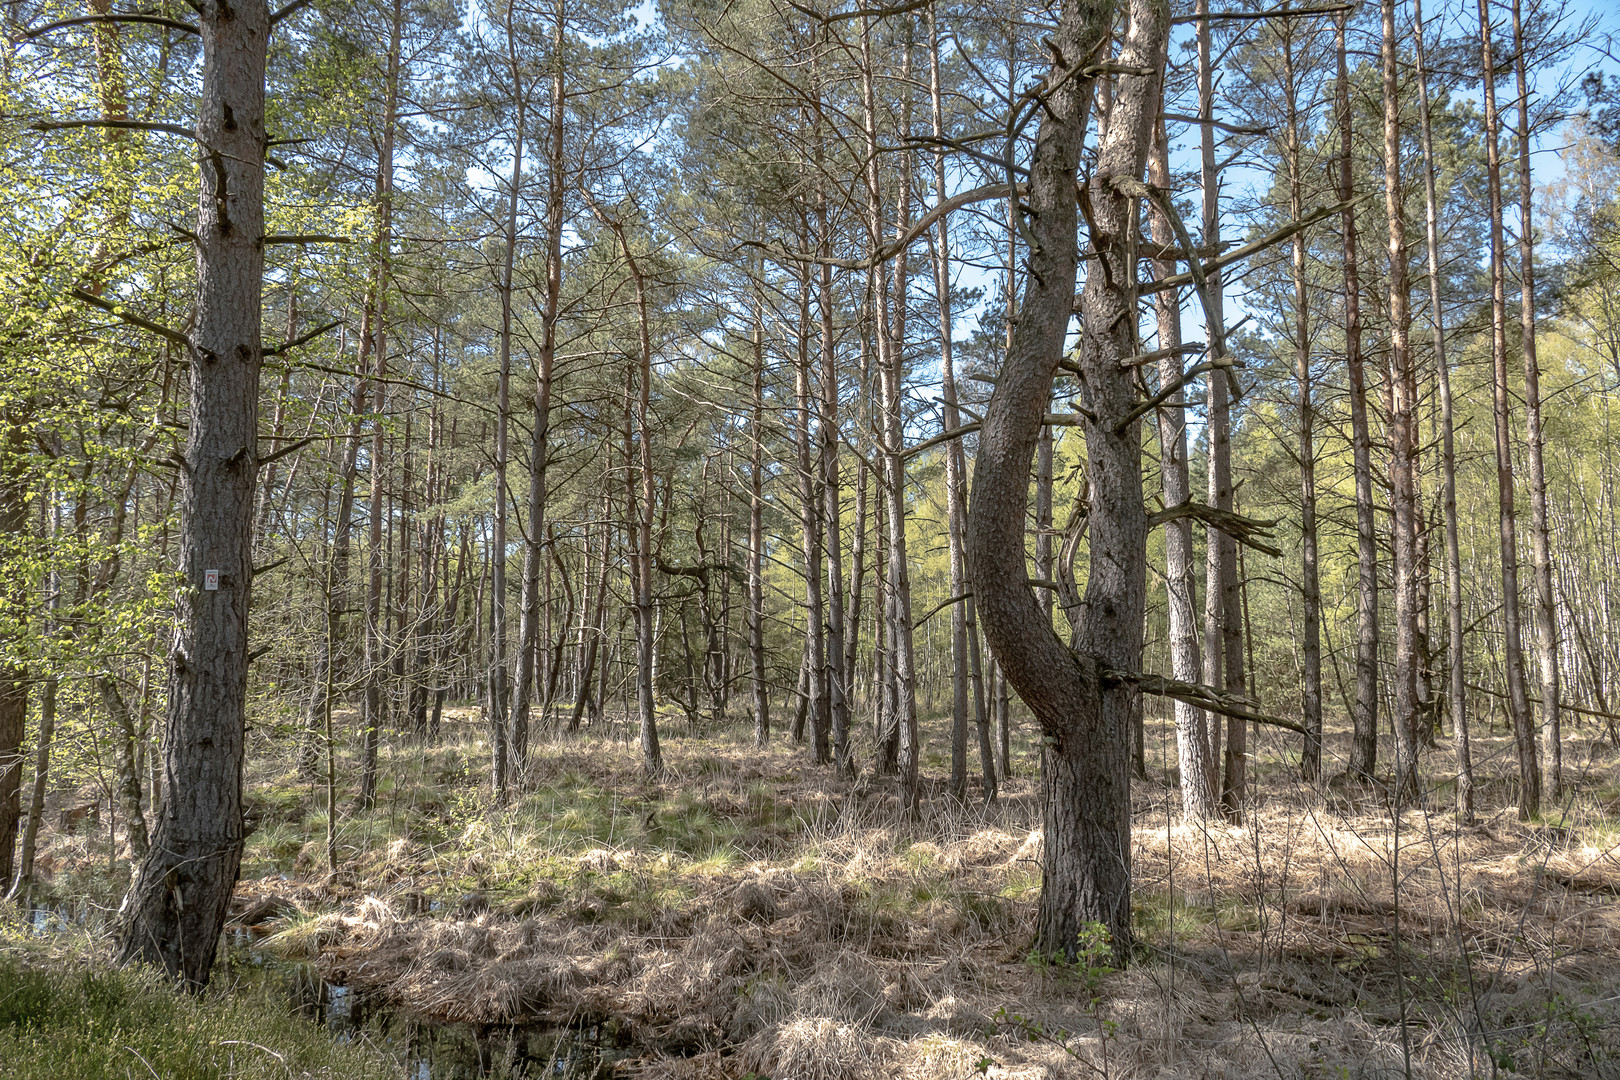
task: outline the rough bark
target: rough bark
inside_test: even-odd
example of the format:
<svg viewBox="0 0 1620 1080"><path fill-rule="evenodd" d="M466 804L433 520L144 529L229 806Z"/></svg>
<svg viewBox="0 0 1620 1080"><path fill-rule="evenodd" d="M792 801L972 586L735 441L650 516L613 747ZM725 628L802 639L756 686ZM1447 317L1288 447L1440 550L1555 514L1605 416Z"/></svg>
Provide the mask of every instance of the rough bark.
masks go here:
<svg viewBox="0 0 1620 1080"><path fill-rule="evenodd" d="M150 848L125 899L117 935L119 960L152 962L197 991L206 985L238 872L243 848L242 788L252 536L262 341L264 95L269 13L264 0L242 0L229 6L210 0L198 6L203 55L197 138L203 154L197 227L197 301L190 347L190 416L180 480L181 532L175 639L171 657L164 752L165 796ZM203 589L206 570L219 570L217 591Z"/></svg>
<svg viewBox="0 0 1620 1080"><path fill-rule="evenodd" d="M1417 797L1420 644L1419 637L1419 566L1418 535L1423 523L1418 512L1417 470L1417 383L1409 344L1410 292L1405 233L1405 200L1400 167L1401 140L1398 65L1394 0L1383 0L1381 7L1385 207L1388 227L1387 314L1389 324L1390 418L1390 464L1395 625L1394 688L1395 765L1391 796L1397 806Z"/></svg>
<svg viewBox="0 0 1620 1080"><path fill-rule="evenodd" d="M1141 191L1170 14L1162 0L1133 0L1130 31L1119 63L1155 74L1122 76L1109 131L1088 186L1095 257L1082 296L1083 329L1080 347L1088 473L1092 495L1091 553L1084 622L1074 651L1059 640L1028 582L1024 537L1029 473L1071 317L1078 257L1075 183L1093 85L1080 69L1094 62L1112 27L1113 4L1067 0L1050 43L1054 59L1030 172L1028 273L1010 347L982 425L967 533L983 625L1000 665L1043 729L1043 887L1037 919L1038 949L1069 957L1104 926L1119 964L1127 962L1130 946L1129 732L1138 699L1132 687L1104 683L1099 668L1137 669L1140 662L1146 567L1146 516L1141 488L1139 424L1122 422L1135 402L1131 374L1119 361L1134 351L1134 194Z"/></svg>

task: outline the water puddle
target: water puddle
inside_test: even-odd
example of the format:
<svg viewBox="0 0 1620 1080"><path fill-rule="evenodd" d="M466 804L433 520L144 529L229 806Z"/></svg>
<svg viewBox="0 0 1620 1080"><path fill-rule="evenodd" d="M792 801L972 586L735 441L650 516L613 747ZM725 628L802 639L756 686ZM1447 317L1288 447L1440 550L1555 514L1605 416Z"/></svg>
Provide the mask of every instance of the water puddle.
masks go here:
<svg viewBox="0 0 1620 1080"><path fill-rule="evenodd" d="M300 1015L327 1028L340 1042L365 1041L404 1063L407 1080L540 1080L594 1080L615 1076L614 1063L631 1056L623 1033L601 1024L574 1029L540 1025L480 1025L443 1022L416 1016L373 995L321 979L314 963L282 959L260 948L257 936L247 929L231 925L222 944L219 973L236 985L262 985ZM78 904L30 907L25 925L30 933L44 936L86 927L91 911Z"/></svg>
<svg viewBox="0 0 1620 1080"><path fill-rule="evenodd" d="M224 961L233 978L242 981L260 981L282 996L297 1013L325 1027L340 1041L363 1040L404 1063L407 1080L474 1080L480 1078L591 1080L615 1076L614 1062L630 1056L617 1032L601 1024L580 1029L533 1025L480 1025L427 1020L365 992L322 980L312 963L280 960L256 948L250 933L232 929Z"/></svg>

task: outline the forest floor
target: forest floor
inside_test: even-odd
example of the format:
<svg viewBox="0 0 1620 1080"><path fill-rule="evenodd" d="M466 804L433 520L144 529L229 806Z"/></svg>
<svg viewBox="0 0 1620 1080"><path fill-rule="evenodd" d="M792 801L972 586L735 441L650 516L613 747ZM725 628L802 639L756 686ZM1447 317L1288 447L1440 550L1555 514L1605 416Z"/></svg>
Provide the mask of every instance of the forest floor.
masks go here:
<svg viewBox="0 0 1620 1080"><path fill-rule="evenodd" d="M1451 810L1449 739L1432 753L1427 805L1393 817L1376 796L1297 779L1297 749L1271 730L1259 733L1245 826L1180 823L1169 724L1148 721L1148 778L1133 789L1136 954L1128 971L1109 970L1100 948L1076 965L1055 966L1030 956L1041 846L1034 748L1021 742L996 806L957 805L931 780L922 815L908 818L886 779L836 780L785 737L758 751L743 726L693 735L672 724L665 734L666 776L650 781L624 739L540 741L508 806L488 805L483 731L466 715L448 720L440 743L386 745L377 805L366 812L340 807L337 872L327 870L325 789L299 779L290 758L257 746L249 780L255 822L233 913L269 953L312 960L325 978L428 1018L482 1025L537 1024L606 1030L621 1047L612 1075L697 1078L1062 1077L1620 1077L1620 753L1598 738L1569 740L1570 796L1540 821L1519 823L1507 774L1513 759L1500 732L1475 738L1482 785L1478 823L1460 828ZM49 835L44 860L56 898L114 894L104 829ZM923 771L934 778L946 772L944 720L927 727Z"/></svg>

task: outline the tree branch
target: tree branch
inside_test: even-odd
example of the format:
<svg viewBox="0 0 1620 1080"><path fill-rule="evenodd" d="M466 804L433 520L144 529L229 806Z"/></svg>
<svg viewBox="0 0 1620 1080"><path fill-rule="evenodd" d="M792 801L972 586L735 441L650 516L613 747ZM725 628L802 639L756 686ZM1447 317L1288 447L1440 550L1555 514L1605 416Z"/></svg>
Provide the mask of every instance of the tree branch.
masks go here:
<svg viewBox="0 0 1620 1080"><path fill-rule="evenodd" d="M1310 16L1324 14L1332 14L1354 10L1355 5L1347 3L1321 7L1292 9L1284 8L1275 8L1263 11L1210 13L1205 15L1194 14L1176 17L1171 20L1173 26L1199 22L1205 20L1218 21L1248 21L1279 17Z"/></svg>
<svg viewBox="0 0 1620 1080"><path fill-rule="evenodd" d="M347 237L323 234L272 234L262 237L262 243L267 245L276 244L294 244L303 245L311 243L333 243L346 244L353 243L353 238Z"/></svg>
<svg viewBox="0 0 1620 1080"><path fill-rule="evenodd" d="M1247 135L1264 135L1269 133L1269 129L1256 127L1246 127L1229 124L1215 119L1166 112L1160 115L1167 121L1185 123L1191 125L1199 125L1208 124L1213 127L1236 134Z"/></svg>
<svg viewBox="0 0 1620 1080"><path fill-rule="evenodd" d="M262 467L298 451L315 441L315 437L307 437L292 443L258 459L257 466Z"/></svg>
<svg viewBox="0 0 1620 1080"><path fill-rule="evenodd" d="M1009 185L1001 183L970 189L936 205L910 226L904 235L881 247L870 257L860 260L846 260L802 254L771 246L757 241L745 241L744 246L762 248L775 258L853 270L868 269L887 261L930 229L944 215L972 204L1009 195ZM1021 195L1027 186L1019 184L1010 193Z"/></svg>
<svg viewBox="0 0 1620 1080"><path fill-rule="evenodd" d="M177 135L197 142L198 138L194 130L178 125L160 122L104 119L85 119L65 121L42 121L30 125L30 129L44 132L69 129L89 127L153 131Z"/></svg>
<svg viewBox="0 0 1620 1080"><path fill-rule="evenodd" d="M1260 239L1241 246L1208 263L1202 264L1196 274L1190 271L1169 276L1145 283L1139 288L1139 295L1145 295L1194 283L1198 278L1254 255L1264 249L1288 239L1298 232L1330 216L1381 193L1371 191L1363 195L1333 206L1322 207Z"/></svg>
<svg viewBox="0 0 1620 1080"><path fill-rule="evenodd" d="M200 34L199 28L194 25L154 15L133 13L124 14L113 13L82 16L55 21L36 28L23 31L14 41L31 40L57 30L80 25L133 23L155 25L193 34Z"/></svg>
<svg viewBox="0 0 1620 1080"><path fill-rule="evenodd" d="M1230 694L1204 684L1186 682L1162 676L1111 669L1099 669L1099 676L1106 682L1134 685L1143 693L1175 699L1221 715L1283 728L1302 734L1308 734L1303 725L1258 711L1258 703L1242 695Z"/></svg>
<svg viewBox="0 0 1620 1080"><path fill-rule="evenodd" d="M342 325L343 320L335 320L303 335L293 340L274 346L265 348L261 351L263 356L273 356L301 346L336 327Z"/></svg>
<svg viewBox="0 0 1620 1080"><path fill-rule="evenodd" d="M1229 369L1245 366L1240 362L1227 357L1198 364L1184 371L1180 377L1154 395L1135 406L1116 427L1116 432L1123 432L1127 426L1153 411L1184 389L1191 382L1200 375L1222 369Z"/></svg>
<svg viewBox="0 0 1620 1080"><path fill-rule="evenodd" d="M884 8L862 8L839 14L823 14L792 0L788 0L788 6L814 20L828 26L838 22L867 17L880 18L906 13L925 7L935 0L909 0L896 6Z"/></svg>
<svg viewBox="0 0 1620 1080"><path fill-rule="evenodd" d="M190 340L182 333L134 314L101 297L80 288L75 288L70 292L74 298L111 314L125 322L171 341L189 350L191 346Z"/></svg>
<svg viewBox="0 0 1620 1080"><path fill-rule="evenodd" d="M1281 557L1281 551L1260 541L1272 538L1272 531L1279 522L1275 520L1261 520L1189 500L1149 515L1148 524L1150 529L1182 518L1191 517L1201 521L1239 542L1274 557Z"/></svg>
<svg viewBox="0 0 1620 1080"><path fill-rule="evenodd" d="M309 4L312 0L294 0L272 14L269 23L273 26L302 8Z"/></svg>

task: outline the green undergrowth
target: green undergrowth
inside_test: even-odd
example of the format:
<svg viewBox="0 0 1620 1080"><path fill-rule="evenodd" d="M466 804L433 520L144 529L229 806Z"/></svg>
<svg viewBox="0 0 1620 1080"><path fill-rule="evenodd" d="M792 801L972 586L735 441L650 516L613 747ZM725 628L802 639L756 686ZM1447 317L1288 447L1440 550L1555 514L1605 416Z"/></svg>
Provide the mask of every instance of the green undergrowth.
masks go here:
<svg viewBox="0 0 1620 1080"><path fill-rule="evenodd" d="M357 1080L398 1076L398 1065L361 1045L339 1044L322 1028L293 1014L264 990L211 989L200 997L181 993L151 972L114 969L81 960L44 966L24 956L0 953L0 1075L10 1080L121 1080L153 1076L168 1080L298 1080L330 1077Z"/></svg>

